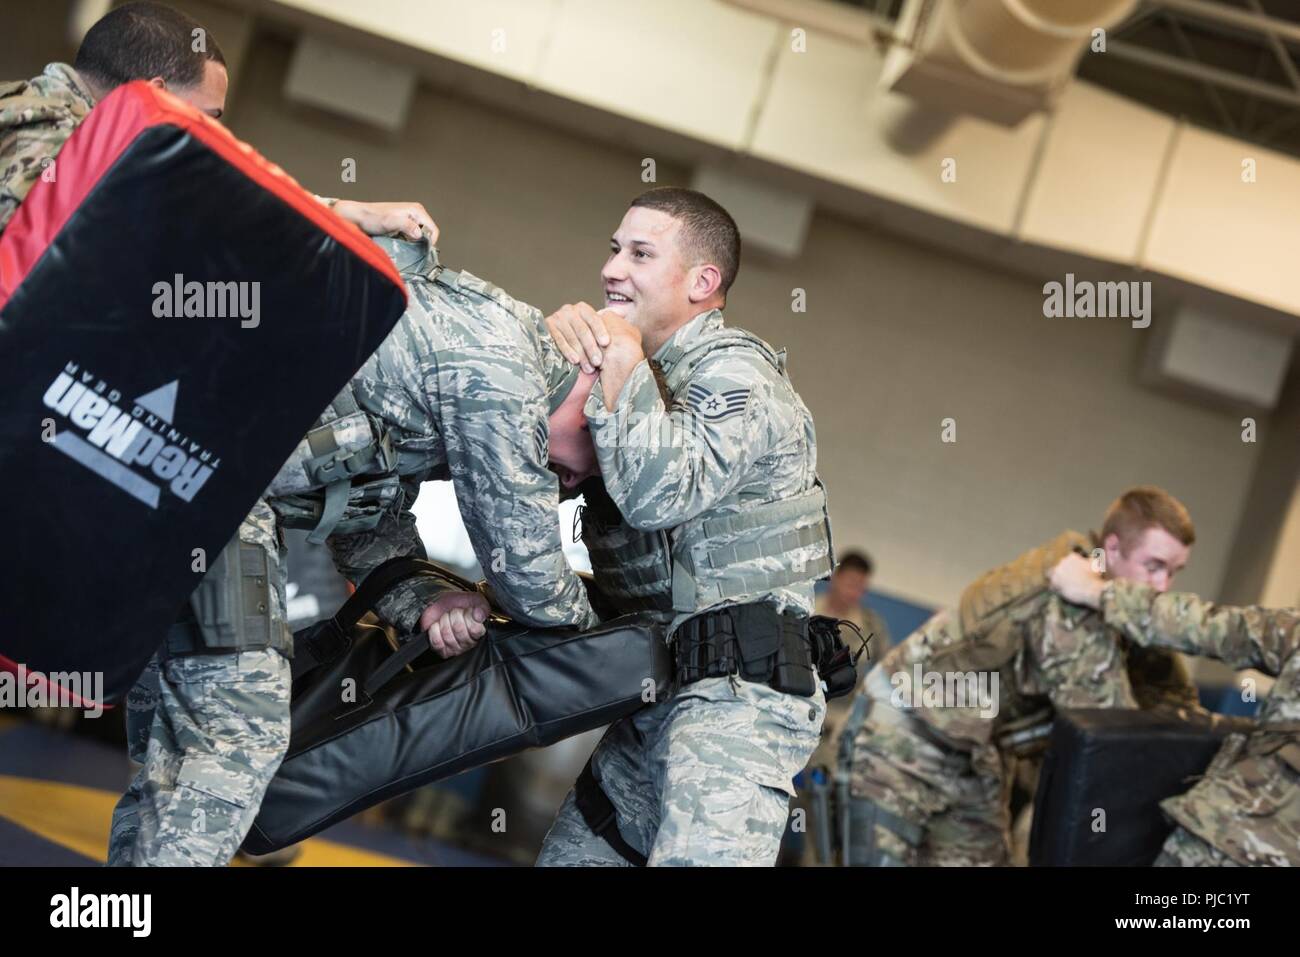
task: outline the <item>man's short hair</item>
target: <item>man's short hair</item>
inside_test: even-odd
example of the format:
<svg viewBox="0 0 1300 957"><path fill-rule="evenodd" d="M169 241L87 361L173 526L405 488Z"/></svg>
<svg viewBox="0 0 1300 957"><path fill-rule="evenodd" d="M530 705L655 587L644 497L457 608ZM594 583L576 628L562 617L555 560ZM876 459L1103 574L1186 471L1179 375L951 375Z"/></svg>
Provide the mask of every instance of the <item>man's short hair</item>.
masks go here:
<svg viewBox="0 0 1300 957"><path fill-rule="evenodd" d="M721 275L720 290L724 297L736 278L740 265L741 243L739 231L733 218L722 206L701 192L680 187L658 187L643 193L631 202L631 206L660 210L678 220L683 225L680 233L683 256L691 266L709 263L717 267Z"/></svg>
<svg viewBox="0 0 1300 957"><path fill-rule="evenodd" d="M849 551L839 556L836 565L836 571L845 570L852 570L861 572L869 576L873 573L874 566L872 560L866 553L859 551Z"/></svg>
<svg viewBox="0 0 1300 957"><path fill-rule="evenodd" d="M81 43L73 65L76 71L104 90L110 90L131 81L161 77L169 87L186 88L201 84L207 60L225 65L225 58L215 39L195 20L172 8L155 2L133 2L110 11L92 26ZM202 38L202 44L195 43L197 36Z"/></svg>
<svg viewBox="0 0 1300 957"><path fill-rule="evenodd" d="M1179 500L1161 488L1154 486L1139 486L1127 490L1108 507L1101 531L1101 538L1103 542L1112 534L1118 535L1122 552L1127 554L1149 527L1160 527L1185 545L1190 546L1195 542L1194 526L1186 508Z"/></svg>

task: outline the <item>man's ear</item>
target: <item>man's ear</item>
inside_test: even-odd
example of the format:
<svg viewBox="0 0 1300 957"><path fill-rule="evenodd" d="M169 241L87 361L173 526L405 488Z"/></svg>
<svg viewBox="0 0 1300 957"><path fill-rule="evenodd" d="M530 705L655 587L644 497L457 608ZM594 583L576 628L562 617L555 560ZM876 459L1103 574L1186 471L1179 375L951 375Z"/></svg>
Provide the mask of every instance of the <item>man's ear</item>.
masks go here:
<svg viewBox="0 0 1300 957"><path fill-rule="evenodd" d="M160 76L155 76L150 78L147 82L156 88L166 90L167 88L166 82L164 78Z"/></svg>
<svg viewBox="0 0 1300 957"><path fill-rule="evenodd" d="M706 263L692 268L689 296L691 303L704 302L719 294L721 283L721 274L719 268L712 264Z"/></svg>
<svg viewBox="0 0 1300 957"><path fill-rule="evenodd" d="M1107 557L1108 562L1121 555L1120 542L1117 533L1111 533L1104 539L1103 544Z"/></svg>

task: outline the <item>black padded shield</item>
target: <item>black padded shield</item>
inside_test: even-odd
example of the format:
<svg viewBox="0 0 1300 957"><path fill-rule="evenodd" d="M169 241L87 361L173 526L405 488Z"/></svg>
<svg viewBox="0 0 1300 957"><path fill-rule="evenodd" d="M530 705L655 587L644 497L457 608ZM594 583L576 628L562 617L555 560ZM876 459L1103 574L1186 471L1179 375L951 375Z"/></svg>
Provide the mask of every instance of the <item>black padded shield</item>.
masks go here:
<svg viewBox="0 0 1300 957"><path fill-rule="evenodd" d="M343 636L329 624L295 636L329 646L336 657L301 674L294 682L290 748L265 796L243 848L258 855L294 844L379 802L452 775L608 724L645 706L651 681L658 697L666 696L672 672L664 618L646 614L617 618L591 630L526 628L497 617L489 620L488 633L471 651L444 661L428 651L371 696L364 691L367 681L394 653L388 633L374 624L345 627Z"/></svg>
<svg viewBox="0 0 1300 957"><path fill-rule="evenodd" d="M1058 711L1036 793L1029 859L1032 866L1147 866L1153 862L1172 827L1159 808L1161 800L1186 792L1205 769L1226 737L1227 729L1151 711L1112 709L1082 709ZM1104 831L1100 827L1097 811L1104 811Z"/></svg>
<svg viewBox="0 0 1300 957"><path fill-rule="evenodd" d="M0 417L0 467L5 484L7 542L0 584L6 627L0 639L0 664L42 672L103 672L105 700L117 698L130 686L211 562L319 413L390 330L405 308L401 281L374 244L212 121L146 84L130 84L101 102L58 154L56 180L37 183L0 239L0 377L7 391Z"/></svg>

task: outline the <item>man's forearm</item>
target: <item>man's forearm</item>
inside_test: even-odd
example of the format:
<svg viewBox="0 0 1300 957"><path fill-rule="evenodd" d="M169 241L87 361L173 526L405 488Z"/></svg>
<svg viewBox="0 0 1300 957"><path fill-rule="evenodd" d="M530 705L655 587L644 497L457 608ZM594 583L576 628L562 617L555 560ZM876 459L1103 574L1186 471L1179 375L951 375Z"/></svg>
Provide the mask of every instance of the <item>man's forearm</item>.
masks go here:
<svg viewBox="0 0 1300 957"><path fill-rule="evenodd" d="M646 360L640 349L625 348L607 350L600 372L600 379L607 412L616 411L619 397L629 378L640 363Z"/></svg>
<svg viewBox="0 0 1300 957"><path fill-rule="evenodd" d="M1213 657L1235 668L1257 668L1271 675L1278 675L1285 658L1295 652L1300 634L1295 612L1291 610L1219 605L1188 593L1157 593L1150 587L1127 581L1109 582L1102 598L1102 612L1107 623L1119 629L1138 644L1168 648L1189 654Z"/></svg>

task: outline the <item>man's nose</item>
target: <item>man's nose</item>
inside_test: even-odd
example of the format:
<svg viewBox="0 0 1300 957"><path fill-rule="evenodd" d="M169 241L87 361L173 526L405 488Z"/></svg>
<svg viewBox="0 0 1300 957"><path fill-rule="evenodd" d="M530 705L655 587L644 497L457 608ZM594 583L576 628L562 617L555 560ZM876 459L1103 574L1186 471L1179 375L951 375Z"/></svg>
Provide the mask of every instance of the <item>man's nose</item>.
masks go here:
<svg viewBox="0 0 1300 957"><path fill-rule="evenodd" d="M1167 573L1162 572L1153 576L1151 584L1154 589L1159 593L1163 593L1167 592L1170 583Z"/></svg>
<svg viewBox="0 0 1300 957"><path fill-rule="evenodd" d="M611 255L602 269L601 273L602 279L607 282L624 280L627 274L624 261L622 260L622 253Z"/></svg>

